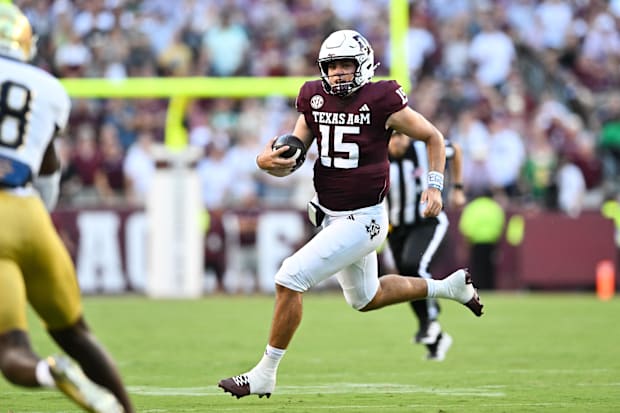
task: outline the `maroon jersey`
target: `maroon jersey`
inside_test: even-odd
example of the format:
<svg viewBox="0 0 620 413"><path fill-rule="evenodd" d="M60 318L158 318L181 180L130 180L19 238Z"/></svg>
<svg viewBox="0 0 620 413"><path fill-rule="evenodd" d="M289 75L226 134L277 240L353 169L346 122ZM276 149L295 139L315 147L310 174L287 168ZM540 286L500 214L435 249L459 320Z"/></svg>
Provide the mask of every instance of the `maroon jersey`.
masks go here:
<svg viewBox="0 0 620 413"><path fill-rule="evenodd" d="M392 131L386 128L387 117L408 105L407 96L396 81L382 81L369 83L350 96L344 97L335 96L325 93L320 80L306 82L302 87L296 101L297 110L304 115L306 122L317 141L319 156L314 165L314 185L321 205L334 211L352 210L381 203L389 187L389 166L387 145Z"/></svg>

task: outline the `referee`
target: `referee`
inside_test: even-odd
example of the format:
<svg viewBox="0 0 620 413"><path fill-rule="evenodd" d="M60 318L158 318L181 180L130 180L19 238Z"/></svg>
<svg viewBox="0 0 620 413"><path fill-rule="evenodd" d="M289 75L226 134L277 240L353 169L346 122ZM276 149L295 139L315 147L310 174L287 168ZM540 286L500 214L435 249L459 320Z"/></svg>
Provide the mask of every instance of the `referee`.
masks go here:
<svg viewBox="0 0 620 413"><path fill-rule="evenodd" d="M422 213L424 208L420 203L420 195L427 185L425 178L429 170L428 165L427 149L424 142L411 140L408 136L394 132L389 143L390 165L390 188L387 199L391 231L388 237L389 245L397 268L401 274L414 277L432 278L431 268L434 258L446 235L449 223L446 213L442 211L436 218L424 218ZM443 361L453 339L443 331L438 321L440 309L436 298L409 302L420 326L412 341L426 346L428 350L427 360ZM449 167L452 191L451 196L452 205L461 206L465 203L462 181L462 164L461 151L459 146L446 140L446 157L450 162Z"/></svg>

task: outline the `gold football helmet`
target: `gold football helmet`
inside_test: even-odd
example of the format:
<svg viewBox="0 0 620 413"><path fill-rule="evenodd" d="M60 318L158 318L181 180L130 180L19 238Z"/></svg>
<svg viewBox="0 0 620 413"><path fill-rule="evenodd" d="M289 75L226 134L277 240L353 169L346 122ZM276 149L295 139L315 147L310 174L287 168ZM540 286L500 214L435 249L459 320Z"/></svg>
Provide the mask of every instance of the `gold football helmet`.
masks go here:
<svg viewBox="0 0 620 413"><path fill-rule="evenodd" d="M33 57L35 50L31 26L25 15L15 6L11 4L0 2L0 55L6 55L24 61L28 61Z"/></svg>

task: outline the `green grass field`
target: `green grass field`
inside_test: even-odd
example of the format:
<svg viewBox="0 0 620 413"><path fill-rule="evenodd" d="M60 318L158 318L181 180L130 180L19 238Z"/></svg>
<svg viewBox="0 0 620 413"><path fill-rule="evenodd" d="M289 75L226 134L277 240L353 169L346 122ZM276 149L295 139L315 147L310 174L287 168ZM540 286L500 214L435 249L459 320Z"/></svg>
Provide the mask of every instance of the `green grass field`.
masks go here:
<svg viewBox="0 0 620 413"><path fill-rule="evenodd" d="M454 339L453 347L443 363L425 361L423 347L409 344L415 325L408 306L401 305L366 314L359 313L348 307L340 294L306 294L304 321L279 369L278 385L271 399L252 397L237 400L215 386L220 378L240 373L253 366L264 350L273 305L272 296L214 296L195 301L153 301L138 297L89 297L85 299L86 314L95 332L116 358L138 412L289 412L293 413L350 412L620 412L620 298L601 303L593 294L483 294L486 313L480 320L456 303L444 302L441 322ZM48 390L23 390L0 380L0 413L79 412L61 393ZM37 351L44 355L58 351L33 318L31 331Z"/></svg>

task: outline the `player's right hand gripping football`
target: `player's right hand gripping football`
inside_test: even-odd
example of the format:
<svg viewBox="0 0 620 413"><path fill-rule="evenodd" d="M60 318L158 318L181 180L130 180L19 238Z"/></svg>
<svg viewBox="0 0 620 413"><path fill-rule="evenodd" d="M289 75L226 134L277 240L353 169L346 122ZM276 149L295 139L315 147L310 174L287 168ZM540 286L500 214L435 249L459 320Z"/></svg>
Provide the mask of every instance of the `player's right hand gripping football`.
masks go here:
<svg viewBox="0 0 620 413"><path fill-rule="evenodd" d="M278 136L274 136L266 145L256 159L257 166L261 169L274 176L281 177L289 175L293 170L296 164L296 160L289 158L289 159L279 156L289 149L289 146L284 146L275 150L271 147Z"/></svg>

